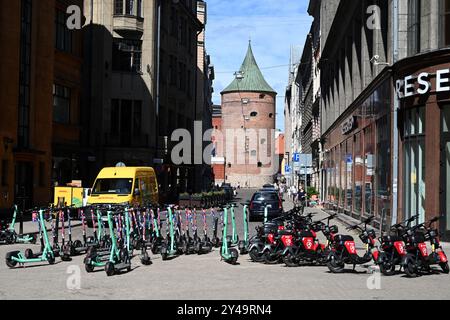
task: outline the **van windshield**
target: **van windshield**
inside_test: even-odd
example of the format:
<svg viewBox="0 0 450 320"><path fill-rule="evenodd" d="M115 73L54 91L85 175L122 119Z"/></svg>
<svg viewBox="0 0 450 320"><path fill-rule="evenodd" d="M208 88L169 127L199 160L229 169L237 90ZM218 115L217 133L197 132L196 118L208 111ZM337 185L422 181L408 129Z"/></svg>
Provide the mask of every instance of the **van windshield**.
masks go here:
<svg viewBox="0 0 450 320"><path fill-rule="evenodd" d="M132 190L133 178L124 178L122 179L97 179L94 186L92 194L96 195L103 194L118 194L127 195L131 194Z"/></svg>

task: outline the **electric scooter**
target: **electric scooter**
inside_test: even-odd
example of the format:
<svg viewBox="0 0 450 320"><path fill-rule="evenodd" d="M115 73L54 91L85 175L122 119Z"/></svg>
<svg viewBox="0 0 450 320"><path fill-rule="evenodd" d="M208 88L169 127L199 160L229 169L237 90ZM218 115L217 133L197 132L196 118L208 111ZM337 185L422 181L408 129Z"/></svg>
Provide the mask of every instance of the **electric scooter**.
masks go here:
<svg viewBox="0 0 450 320"><path fill-rule="evenodd" d="M28 243L35 244L36 242L36 238L35 236L31 234L27 235L18 235L15 230L15 226L17 215L18 208L16 204L13 207L13 215L11 223L10 223L8 228L6 228L2 227L7 225L6 224L0 225L0 244L7 244L24 243Z"/></svg>
<svg viewBox="0 0 450 320"><path fill-rule="evenodd" d="M345 268L345 264L349 264L353 265L353 272L355 269L356 265L361 265L370 262L373 258L372 252L371 252L375 245L376 234L375 234L374 230L368 230L367 226L375 217L372 215L364 221L364 228L358 227L361 223L347 228L347 230L360 230L360 238L365 245L366 251L363 257L360 257L357 253L355 242L352 236L346 235L335 235L331 244L331 251L327 259L327 266L332 273L342 273Z"/></svg>
<svg viewBox="0 0 450 320"><path fill-rule="evenodd" d="M213 247L213 245L210 239L207 234L207 229L206 210L204 209L202 210L203 230L203 234L204 232L203 238L199 240L199 243L198 254L206 254L211 252Z"/></svg>
<svg viewBox="0 0 450 320"><path fill-rule="evenodd" d="M196 248L195 247L194 239L190 236L190 228L191 222L189 222L193 219L191 210L187 207L185 210L185 238L185 247L183 248L184 254L188 255L191 254L195 253Z"/></svg>
<svg viewBox="0 0 450 320"><path fill-rule="evenodd" d="M232 224L232 235L228 237L229 241L231 240L231 244L229 245L233 246L231 247L238 246L239 242L239 238L237 233L236 224L235 213L235 209L237 206L236 204L232 204L230 205Z"/></svg>
<svg viewBox="0 0 450 320"><path fill-rule="evenodd" d="M104 268L107 276L111 276L120 271L124 270L131 271L131 257L127 248L120 248L118 245L117 239L114 231L114 227L111 208L107 213L107 216L110 234L111 242L111 247L109 255L109 259L105 261L97 254L95 248L94 248L86 258L84 262L86 271L89 273L93 272L95 268ZM126 215L129 213L126 209Z"/></svg>
<svg viewBox="0 0 450 320"><path fill-rule="evenodd" d="M230 207L225 207L223 208L224 212L223 234L222 241L221 256L221 260L223 260L227 263L234 265L236 264L239 256L239 253L237 249L230 246L231 242L227 235L228 219L228 208Z"/></svg>
<svg viewBox="0 0 450 320"><path fill-rule="evenodd" d="M441 246L438 237L438 231L431 226L441 218L439 217L435 217L429 221L428 227L425 222L405 230L404 236L407 254L403 258L401 264L407 276L411 278L417 277L424 272L432 272L431 265L439 265L444 273L448 274L449 272L448 259ZM428 252L425 241L430 241L432 250L431 255Z"/></svg>
<svg viewBox="0 0 450 320"><path fill-rule="evenodd" d="M161 234L160 215L160 210L161 209L157 208L157 213L158 217L155 216L155 212L152 207L152 209L150 209L151 219L151 229L152 227L151 235L151 239L152 243L151 250L153 254L159 254L161 251L161 249L164 239Z"/></svg>
<svg viewBox="0 0 450 320"><path fill-rule="evenodd" d="M211 212L213 219L213 235L212 242L213 246L217 248L221 247L221 242L218 236L218 229L219 217L217 216L217 212L212 208L211 207ZM220 216L222 217L221 213Z"/></svg>
<svg viewBox="0 0 450 320"><path fill-rule="evenodd" d="M43 242L43 249L41 253L37 255L33 254L32 249L27 249L25 254L23 254L19 251L13 251L6 254L6 265L10 268L14 268L17 264L22 265L26 263L35 263L47 261L50 265L55 263L55 256L50 243L47 232L44 217L44 210L40 209L39 212L39 216L38 220L40 228L40 234L42 234Z"/></svg>
<svg viewBox="0 0 450 320"><path fill-rule="evenodd" d="M161 247L161 252L162 260L166 260L174 258L178 256L178 251L176 247L176 243L174 235L174 223L173 218L172 207L168 206L167 211L168 209L168 230L166 239L163 243Z"/></svg>
<svg viewBox="0 0 450 320"><path fill-rule="evenodd" d="M244 240L239 241L239 243L238 247L241 255L247 254L248 252L249 238L248 232L249 234L248 225L248 215L247 217L249 203L240 203L243 207L243 214L244 234Z"/></svg>

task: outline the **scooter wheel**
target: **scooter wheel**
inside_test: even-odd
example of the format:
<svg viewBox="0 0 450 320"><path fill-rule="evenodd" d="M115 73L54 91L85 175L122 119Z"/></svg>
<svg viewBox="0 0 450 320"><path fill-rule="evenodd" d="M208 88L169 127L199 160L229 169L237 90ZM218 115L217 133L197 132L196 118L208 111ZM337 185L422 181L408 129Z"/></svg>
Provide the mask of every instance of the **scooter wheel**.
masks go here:
<svg viewBox="0 0 450 320"><path fill-rule="evenodd" d="M264 259L264 263L267 264L274 265L272 264L277 264L279 262L279 258L277 257L273 258L270 253L271 252L265 252L263 255Z"/></svg>
<svg viewBox="0 0 450 320"><path fill-rule="evenodd" d="M152 263L150 257L146 251L141 257L141 263L144 265L151 265Z"/></svg>
<svg viewBox="0 0 450 320"><path fill-rule="evenodd" d="M404 271L409 278L415 278L419 275L418 270L413 258L409 258L403 266L404 267Z"/></svg>
<svg viewBox="0 0 450 320"><path fill-rule="evenodd" d="M449 274L449 266L448 262L444 262L446 263L440 263L440 267L442 268L443 273L448 274Z"/></svg>
<svg viewBox="0 0 450 320"><path fill-rule="evenodd" d="M87 273L92 273L94 270L94 266L89 263L86 263L85 265L85 269Z"/></svg>
<svg viewBox="0 0 450 320"><path fill-rule="evenodd" d="M262 262L264 261L264 257L263 256L259 254L259 250L255 247L254 247L250 250L249 255L250 257L253 262Z"/></svg>
<svg viewBox="0 0 450 320"><path fill-rule="evenodd" d="M298 261L293 254L289 253L288 253L283 257L283 261L287 267L299 267L299 263Z"/></svg>
<svg viewBox="0 0 450 320"><path fill-rule="evenodd" d="M17 265L17 261L11 259L14 257L17 257L18 252L11 252L6 255L6 264L9 268L13 268Z"/></svg>
<svg viewBox="0 0 450 320"><path fill-rule="evenodd" d="M47 253L47 256L46 257L49 264L52 265L55 263L55 258L51 253Z"/></svg>
<svg viewBox="0 0 450 320"><path fill-rule="evenodd" d="M335 256L332 256L330 260L327 262L327 266L332 273L341 273L344 271L345 265L345 264L337 260Z"/></svg>
<svg viewBox="0 0 450 320"><path fill-rule="evenodd" d="M107 276L111 276L114 275L115 271L114 264L111 262L107 262L105 266L105 271L107 275Z"/></svg>
<svg viewBox="0 0 450 320"><path fill-rule="evenodd" d="M383 261L379 265L380 271L383 275L387 276L391 276L395 274L396 269L395 264L388 263Z"/></svg>
<svg viewBox="0 0 450 320"><path fill-rule="evenodd" d="M83 247L83 245L81 241L79 240L77 240L73 242L73 247L75 248L79 248Z"/></svg>
<svg viewBox="0 0 450 320"><path fill-rule="evenodd" d="M34 255L33 251L31 250L33 249L26 249L24 254L26 259L32 259Z"/></svg>
<svg viewBox="0 0 450 320"><path fill-rule="evenodd" d="M233 265L236 265L238 258L239 254L237 250L238 249L232 248L229 251L231 256L228 262Z"/></svg>

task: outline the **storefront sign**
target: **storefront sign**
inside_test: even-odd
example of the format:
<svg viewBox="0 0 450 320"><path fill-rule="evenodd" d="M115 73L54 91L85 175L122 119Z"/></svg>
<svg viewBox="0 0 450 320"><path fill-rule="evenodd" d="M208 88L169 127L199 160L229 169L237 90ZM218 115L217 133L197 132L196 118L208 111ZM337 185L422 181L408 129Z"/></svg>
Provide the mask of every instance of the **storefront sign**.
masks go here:
<svg viewBox="0 0 450 320"><path fill-rule="evenodd" d="M432 85L430 81L430 74L426 72L422 72L416 77L410 75L396 81L396 91L399 99L410 97L416 95L423 95L428 93L433 90ZM436 85L435 92L443 92L450 91L450 69L443 69L441 70L437 70L436 75Z"/></svg>
<svg viewBox="0 0 450 320"><path fill-rule="evenodd" d="M357 117L353 116L349 118L342 124L342 134L346 135L347 134L354 130L357 126L357 123L356 118Z"/></svg>

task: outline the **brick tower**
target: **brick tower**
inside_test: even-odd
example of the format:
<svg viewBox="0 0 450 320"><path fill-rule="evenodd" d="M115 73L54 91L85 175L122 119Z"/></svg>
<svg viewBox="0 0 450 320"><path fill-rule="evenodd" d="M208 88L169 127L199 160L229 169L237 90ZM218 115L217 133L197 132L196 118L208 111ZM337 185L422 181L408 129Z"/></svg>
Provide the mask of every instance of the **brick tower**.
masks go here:
<svg viewBox="0 0 450 320"><path fill-rule="evenodd" d="M222 129L224 146L222 151L225 159L225 170L226 182L235 185L239 184L243 187L258 188L267 183L272 183L278 169L278 165L274 157L274 147L276 115L276 93L266 81L259 68L252 51L251 43L249 43L247 54L242 65L233 82L221 92L222 98Z"/></svg>

